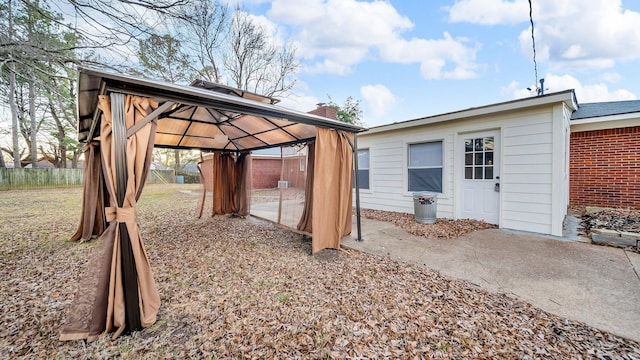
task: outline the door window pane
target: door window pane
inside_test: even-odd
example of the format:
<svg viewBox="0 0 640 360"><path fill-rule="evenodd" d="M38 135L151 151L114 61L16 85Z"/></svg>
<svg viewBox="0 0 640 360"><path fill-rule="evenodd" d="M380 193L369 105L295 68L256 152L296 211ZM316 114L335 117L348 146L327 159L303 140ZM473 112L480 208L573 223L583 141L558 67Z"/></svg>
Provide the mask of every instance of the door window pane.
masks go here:
<svg viewBox="0 0 640 360"><path fill-rule="evenodd" d="M475 156L475 165L483 165L483 154L481 153L476 153Z"/></svg>
<svg viewBox="0 0 640 360"><path fill-rule="evenodd" d="M493 165L493 152L485 152L485 164L488 165Z"/></svg>
<svg viewBox="0 0 640 360"><path fill-rule="evenodd" d="M493 167L486 167L485 170L485 179L493 179Z"/></svg>
<svg viewBox="0 0 640 360"><path fill-rule="evenodd" d="M488 137L484 138L484 149L485 151L489 151L494 150L494 138L492 137Z"/></svg>
<svg viewBox="0 0 640 360"><path fill-rule="evenodd" d="M465 154L465 165L473 165L473 154Z"/></svg>
<svg viewBox="0 0 640 360"><path fill-rule="evenodd" d="M477 139L475 139L475 151L482 151L483 149L483 139L481 138Z"/></svg>
<svg viewBox="0 0 640 360"><path fill-rule="evenodd" d="M473 140L471 139L466 139L465 142L465 152L472 152L473 150Z"/></svg>
<svg viewBox="0 0 640 360"><path fill-rule="evenodd" d="M474 169L475 173L474 175L474 179L483 179L483 168L481 167L475 167Z"/></svg>
<svg viewBox="0 0 640 360"><path fill-rule="evenodd" d="M480 138L475 138L465 139L465 179L482 180L492 180L494 173L493 167L494 163L494 137L484 137Z"/></svg>
<svg viewBox="0 0 640 360"><path fill-rule="evenodd" d="M465 167L465 179L473 179L473 167Z"/></svg>

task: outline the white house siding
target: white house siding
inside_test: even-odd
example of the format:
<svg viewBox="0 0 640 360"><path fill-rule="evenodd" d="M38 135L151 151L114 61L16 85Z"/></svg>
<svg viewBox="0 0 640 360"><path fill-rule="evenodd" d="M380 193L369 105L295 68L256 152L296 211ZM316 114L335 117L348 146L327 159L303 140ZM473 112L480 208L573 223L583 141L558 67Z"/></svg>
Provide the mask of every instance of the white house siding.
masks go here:
<svg viewBox="0 0 640 360"><path fill-rule="evenodd" d="M413 200L412 193L407 191L407 150L409 144L418 142L443 141L443 194L438 197L438 217L453 218L453 204L452 200L453 188L453 167L447 165L453 163L454 134L447 128L432 127L428 131L412 129L369 135L363 134L358 136L358 145L360 149L368 148L370 152L370 189L360 191L361 204L363 208L401 212L413 213Z"/></svg>
<svg viewBox="0 0 640 360"><path fill-rule="evenodd" d="M469 117L462 119L408 127L383 131L384 127L358 136L358 148L363 149L368 148L370 152L370 190L361 190L361 204L363 208L413 213L413 195L407 191L407 153L409 143L443 140L443 193L437 197L437 218L456 218L456 191L462 192L456 185L463 167L461 149L456 149L457 139L466 133L490 130L499 130L501 151L500 176L501 190L499 227L503 228L557 235L562 235L562 223L566 210L568 195L568 131L570 110L561 101L551 104L512 111Z"/></svg>
<svg viewBox="0 0 640 360"><path fill-rule="evenodd" d="M500 227L514 229L544 233L551 233L552 175L553 146L552 141L552 112L550 107L541 112L530 112L511 119L502 128L502 148L503 152L501 184L502 202Z"/></svg>

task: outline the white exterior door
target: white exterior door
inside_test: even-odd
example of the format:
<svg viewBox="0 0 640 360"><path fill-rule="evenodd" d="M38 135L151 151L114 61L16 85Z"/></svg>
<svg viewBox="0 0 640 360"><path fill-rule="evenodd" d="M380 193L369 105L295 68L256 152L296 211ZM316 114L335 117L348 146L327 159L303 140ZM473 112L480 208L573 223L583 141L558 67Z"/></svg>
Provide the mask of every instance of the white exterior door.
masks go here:
<svg viewBox="0 0 640 360"><path fill-rule="evenodd" d="M500 204L499 181L500 170L499 157L499 130L485 132L460 134L457 153L462 155L462 172L458 177L461 182L462 198L459 203L461 205L458 218L468 218L482 220L494 224L499 224L499 208Z"/></svg>

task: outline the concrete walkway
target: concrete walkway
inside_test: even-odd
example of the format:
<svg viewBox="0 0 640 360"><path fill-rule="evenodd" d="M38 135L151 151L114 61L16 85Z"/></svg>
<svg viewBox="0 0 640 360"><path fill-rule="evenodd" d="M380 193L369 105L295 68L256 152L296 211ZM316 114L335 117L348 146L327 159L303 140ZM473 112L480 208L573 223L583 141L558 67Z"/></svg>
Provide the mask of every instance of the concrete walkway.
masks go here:
<svg viewBox="0 0 640 360"><path fill-rule="evenodd" d="M363 219L362 243L355 241L354 237L345 237L341 244L347 247L379 255L387 255L400 260L422 265L446 275L472 282L492 292L510 293L548 312L585 323L589 325L640 342L640 254L625 251L621 249L601 246L580 242L570 242L496 229L478 231L452 240L433 240L415 236L390 223ZM353 236L357 235L354 222Z"/></svg>

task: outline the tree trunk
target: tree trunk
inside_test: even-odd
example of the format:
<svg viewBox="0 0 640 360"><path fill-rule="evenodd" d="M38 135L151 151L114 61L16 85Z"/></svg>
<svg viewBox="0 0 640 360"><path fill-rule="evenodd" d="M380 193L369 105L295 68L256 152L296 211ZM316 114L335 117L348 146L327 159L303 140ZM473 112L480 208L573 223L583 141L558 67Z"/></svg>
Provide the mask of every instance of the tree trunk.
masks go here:
<svg viewBox="0 0 640 360"><path fill-rule="evenodd" d="M72 163L72 167L73 169L77 169L78 167L78 161L80 154L80 152L79 151L75 151L73 152ZM86 166L87 166L86 162L85 165Z"/></svg>
<svg viewBox="0 0 640 360"><path fill-rule="evenodd" d="M178 149L174 149L175 165L175 170L176 174L179 170L180 171L181 166L180 161L180 150Z"/></svg>
<svg viewBox="0 0 640 360"><path fill-rule="evenodd" d="M10 81L9 88L9 103L11 112L12 122L12 152L13 156L14 168L19 168L21 167L19 147L19 134L17 110L15 95L16 80L15 75L15 65L13 61L10 61L9 64Z"/></svg>
<svg viewBox="0 0 640 360"><path fill-rule="evenodd" d="M30 134L31 141L30 152L31 162L32 168L38 168L37 143L37 127L35 109L35 80L32 74L29 84L29 102L30 124L31 129Z"/></svg>
<svg viewBox="0 0 640 360"><path fill-rule="evenodd" d="M10 107L12 119L12 148L14 168L20 168L21 166L20 160L19 145L17 109L15 99L16 82L15 71L15 64L11 55L10 54L9 69L9 99L8 99ZM12 42L13 32L12 9L12 0L10 0L8 4L8 32L9 42Z"/></svg>
<svg viewBox="0 0 640 360"><path fill-rule="evenodd" d="M0 150L0 168L6 168L6 165L4 160L4 156L2 152L2 150Z"/></svg>
<svg viewBox="0 0 640 360"><path fill-rule="evenodd" d="M57 131L57 136L58 145L57 143L58 151L58 157L56 160L56 167L63 168L67 168L67 160L66 156L67 152L67 147L64 140L66 135L65 129L63 124L51 100L50 99L49 106L50 112L54 121L56 125Z"/></svg>

